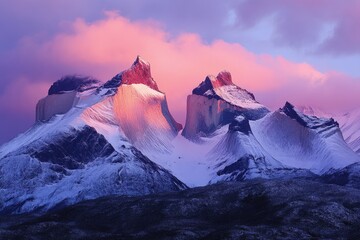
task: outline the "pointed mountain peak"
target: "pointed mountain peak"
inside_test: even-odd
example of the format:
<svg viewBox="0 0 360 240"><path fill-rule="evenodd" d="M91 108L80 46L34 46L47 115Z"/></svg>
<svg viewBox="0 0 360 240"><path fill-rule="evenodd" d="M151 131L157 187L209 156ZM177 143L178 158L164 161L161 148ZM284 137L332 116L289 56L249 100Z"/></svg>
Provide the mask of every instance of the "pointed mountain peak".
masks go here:
<svg viewBox="0 0 360 240"><path fill-rule="evenodd" d="M231 73L225 70L224 70L220 72L216 77L212 75L208 75L205 80L206 81L210 81L212 88L216 88L229 85L233 85L231 74Z"/></svg>
<svg viewBox="0 0 360 240"><path fill-rule="evenodd" d="M212 75L208 75L203 82L202 81L198 87L194 89L192 93L198 95L205 95L203 94L210 90L211 92L214 89L224 86L230 85L234 85L232 81L232 78L230 72L226 71L221 71L216 77Z"/></svg>
<svg viewBox="0 0 360 240"><path fill-rule="evenodd" d="M255 96L250 92L245 89L243 89L234 84L230 72L224 70L219 73L216 77L212 75L208 75L204 81L200 83L200 84L197 88L193 89L192 94L196 95L205 96L209 98L222 99L226 101L230 102L235 105L239 105L234 102L238 102L237 100L244 100L252 101L256 102ZM223 95L229 95L228 97Z"/></svg>
<svg viewBox="0 0 360 240"><path fill-rule="evenodd" d="M114 88L120 86L121 84L125 84L129 85L134 84L144 84L157 91L159 91L159 89L156 83L152 77L151 75L150 64L138 55L136 59L130 68L120 73L114 77L103 86L106 88Z"/></svg>
<svg viewBox="0 0 360 240"><path fill-rule="evenodd" d="M296 111L295 108L295 106L289 102L287 100L283 108L281 109L284 111L288 111L293 110L291 111Z"/></svg>
<svg viewBox="0 0 360 240"><path fill-rule="evenodd" d="M300 111L292 104L288 102L286 102L283 108L280 108L279 111L283 113L292 119L296 121L301 125L308 128L312 129L322 134L332 135L335 132L339 130L339 124L332 118L321 118L314 116L309 116L305 114L304 114Z"/></svg>
<svg viewBox="0 0 360 240"><path fill-rule="evenodd" d="M137 56L137 57L133 64L131 68L122 72L121 76L122 80L122 84L129 84L127 85L134 84L142 84L146 85L155 90L159 91L158 87L151 75L150 66L150 64L139 56Z"/></svg>
<svg viewBox="0 0 360 240"><path fill-rule="evenodd" d="M225 71L222 71L218 74L216 78L217 82L220 86L229 85L233 85L231 74L230 72L223 70Z"/></svg>
<svg viewBox="0 0 360 240"><path fill-rule="evenodd" d="M291 118L295 120L303 126L307 127L307 123L304 119L304 116L299 112L295 109L294 105L287 101L286 102L283 108L280 108L281 113L282 112Z"/></svg>
<svg viewBox="0 0 360 240"><path fill-rule="evenodd" d="M150 69L150 63L145 60L139 55L138 55L132 66L139 65L137 64L144 65L145 65L149 67Z"/></svg>

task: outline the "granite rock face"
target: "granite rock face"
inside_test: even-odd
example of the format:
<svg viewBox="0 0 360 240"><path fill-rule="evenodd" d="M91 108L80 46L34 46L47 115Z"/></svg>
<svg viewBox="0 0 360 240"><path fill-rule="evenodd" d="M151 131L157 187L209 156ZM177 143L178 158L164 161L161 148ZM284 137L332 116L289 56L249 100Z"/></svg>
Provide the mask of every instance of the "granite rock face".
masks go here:
<svg viewBox="0 0 360 240"><path fill-rule="evenodd" d="M52 84L48 91L48 96L42 99L37 103L36 110L36 122L45 122L49 120L57 114L65 114L73 107L78 103L79 99L78 93L79 93L100 87L100 83L98 80L88 77L78 76L66 76L58 80Z"/></svg>

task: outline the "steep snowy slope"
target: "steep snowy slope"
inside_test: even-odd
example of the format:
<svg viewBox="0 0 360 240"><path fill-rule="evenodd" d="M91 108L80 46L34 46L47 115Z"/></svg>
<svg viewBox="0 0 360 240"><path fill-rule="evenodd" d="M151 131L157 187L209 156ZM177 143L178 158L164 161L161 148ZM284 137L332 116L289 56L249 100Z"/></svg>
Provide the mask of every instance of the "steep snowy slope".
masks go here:
<svg viewBox="0 0 360 240"><path fill-rule="evenodd" d="M18 213L36 210L44 211L59 205L68 205L83 200L116 194L135 195L140 195L157 192L172 191L187 188L168 172L151 161L135 148L125 142L121 150L116 151L110 143L93 128L86 125L78 129L72 128L65 131L43 137L7 155L0 160L0 212L7 212Z"/></svg>
<svg viewBox="0 0 360 240"><path fill-rule="evenodd" d="M251 127L255 136L261 145L277 160L289 166L300 168L308 169L315 173L320 174L325 172L332 168L337 169L342 168L348 165L359 161L360 159L347 145L343 139L342 135L337 123L332 119L318 118L314 116L308 116L295 109L293 105L286 103L282 109L271 113L257 121L251 122Z"/></svg>
<svg viewBox="0 0 360 240"><path fill-rule="evenodd" d="M169 143L176 135L180 127L170 115L164 94L158 91L150 75L150 65L138 57L131 68L119 74L103 86L96 88L78 88L78 84L73 84L74 89L68 88L69 82L64 86L60 83L56 84L56 88L50 96L56 96L42 99L37 107L38 121L31 129L4 145L0 149L0 211L7 212L25 212L35 210L46 210L54 206L71 204L86 199L90 199L113 194L141 195L155 192L172 191L186 188L186 186L166 170L151 161L139 151L136 147L160 149L168 149ZM65 101L70 108L63 108L61 100ZM71 104L69 99L76 99ZM71 81L82 80L75 78ZM44 112L48 113L44 119ZM48 110L54 110L51 114Z"/></svg>
<svg viewBox="0 0 360 240"><path fill-rule="evenodd" d="M167 105L165 95L142 84L133 84L131 85L123 85L119 87L117 93L114 97L114 106L115 116L118 121L120 127L124 132L128 139L138 148L145 152L154 149L158 151L170 151L172 148L171 141L177 134L181 127L174 120L170 114Z"/></svg>
<svg viewBox="0 0 360 240"><path fill-rule="evenodd" d="M338 122L342 133L345 140L347 142L351 149L360 154L360 109L356 109L346 113L347 114L333 114L325 112L320 109L307 106L305 107L303 106L298 108L301 112L307 115L320 117L324 118L328 118L332 117Z"/></svg>
<svg viewBox="0 0 360 240"><path fill-rule="evenodd" d="M356 109L346 114L339 116L335 117L339 123L343 136L345 140L353 150L359 154L360 154L360 109Z"/></svg>
<svg viewBox="0 0 360 240"><path fill-rule="evenodd" d="M212 177L211 182L228 181L239 181L256 178L264 178L266 179L275 178L311 177L316 176L309 171L286 166L275 159L265 150L254 136L249 121L245 118L239 115L229 126L229 130L219 142L207 155L209 161L213 166L210 168L214 170Z"/></svg>
<svg viewBox="0 0 360 240"><path fill-rule="evenodd" d="M158 151L171 151L171 141L178 133L182 128L181 124L177 123L170 114L167 104L165 94L159 91L155 82L151 76L149 63L138 57L131 68L117 75L112 80L105 84L103 89L113 90L116 92L113 97L113 111L117 123L131 143L136 147L145 152L155 148Z"/></svg>
<svg viewBox="0 0 360 240"><path fill-rule="evenodd" d="M224 71L219 73L217 77L211 76L207 76L205 80L196 88L193 90L192 95L189 95L187 99L187 110L186 123L182 134L187 138L196 141L202 136L206 136L223 126L230 123L236 116L241 115L245 116L246 118L254 120L262 117L269 112L265 107L256 101L254 95L245 90L233 84L231 76L229 72Z"/></svg>

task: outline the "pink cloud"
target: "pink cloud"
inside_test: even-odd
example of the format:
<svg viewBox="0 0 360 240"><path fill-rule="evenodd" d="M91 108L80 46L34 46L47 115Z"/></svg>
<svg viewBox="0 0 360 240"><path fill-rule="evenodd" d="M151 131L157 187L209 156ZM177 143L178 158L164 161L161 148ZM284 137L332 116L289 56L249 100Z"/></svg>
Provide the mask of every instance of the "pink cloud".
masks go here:
<svg viewBox="0 0 360 240"><path fill-rule="evenodd" d="M250 52L239 44L229 43L219 40L206 45L197 34L185 33L175 37L170 36L160 25L152 21L131 21L114 13L107 13L106 18L89 24L80 18L71 24L71 31L60 33L50 40L45 42L39 42L32 38L24 39L19 47L8 56L14 77L17 73L27 77L27 81L17 81L0 96L2 102L14 94L16 101L0 105L1 109L12 108L21 111L31 112L33 118L36 102L40 95L45 95L45 81L49 85L63 75L74 73L93 76L105 82L120 71L129 67L138 53L150 62L153 76L161 90L166 93L170 108L176 119L183 122L185 118L186 96L204 79L207 74L215 74L224 69L229 70L232 74L234 82L240 86L254 92L258 100L273 108L281 107L287 99L297 104L313 105L323 107L327 110L341 110L356 107L360 97L357 92L360 82L339 73L322 73L305 63L295 63L287 60L282 57L273 57L269 55L258 55Z"/></svg>

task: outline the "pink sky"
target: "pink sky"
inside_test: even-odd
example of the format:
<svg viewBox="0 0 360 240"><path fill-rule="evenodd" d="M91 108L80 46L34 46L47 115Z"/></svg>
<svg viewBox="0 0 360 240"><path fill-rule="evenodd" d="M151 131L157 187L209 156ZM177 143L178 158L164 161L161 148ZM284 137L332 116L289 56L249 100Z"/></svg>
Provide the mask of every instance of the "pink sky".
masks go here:
<svg viewBox="0 0 360 240"><path fill-rule="evenodd" d="M222 70L229 70L236 84L254 93L258 101L273 109L280 107L287 101L300 105L309 105L318 107L328 111L346 111L359 106L360 95L358 91L360 86L360 79L336 70L321 71L307 62L294 62L280 55L254 53L246 48L240 43L229 42L220 38L209 41L197 33L183 32L176 34L169 32L162 22L154 20L131 20L114 11L106 11L101 19L93 21L87 21L82 18L62 23L62 28L48 38L39 38L38 34L24 37L0 59L1 66L13 71L4 71L5 77L11 78L0 91L0 110L9 114L2 118L1 131L3 141L22 130L21 126L28 126L34 119L36 101L45 96L52 82L67 74L75 74L90 75L104 82L119 72L129 67L138 54L150 62L153 76L161 91L166 93L170 109L176 119L184 124L186 103L186 96L209 74L215 75ZM11 128L15 117L27 118L23 125ZM334 43L330 42L323 49ZM338 43L335 47L341 47Z"/></svg>

